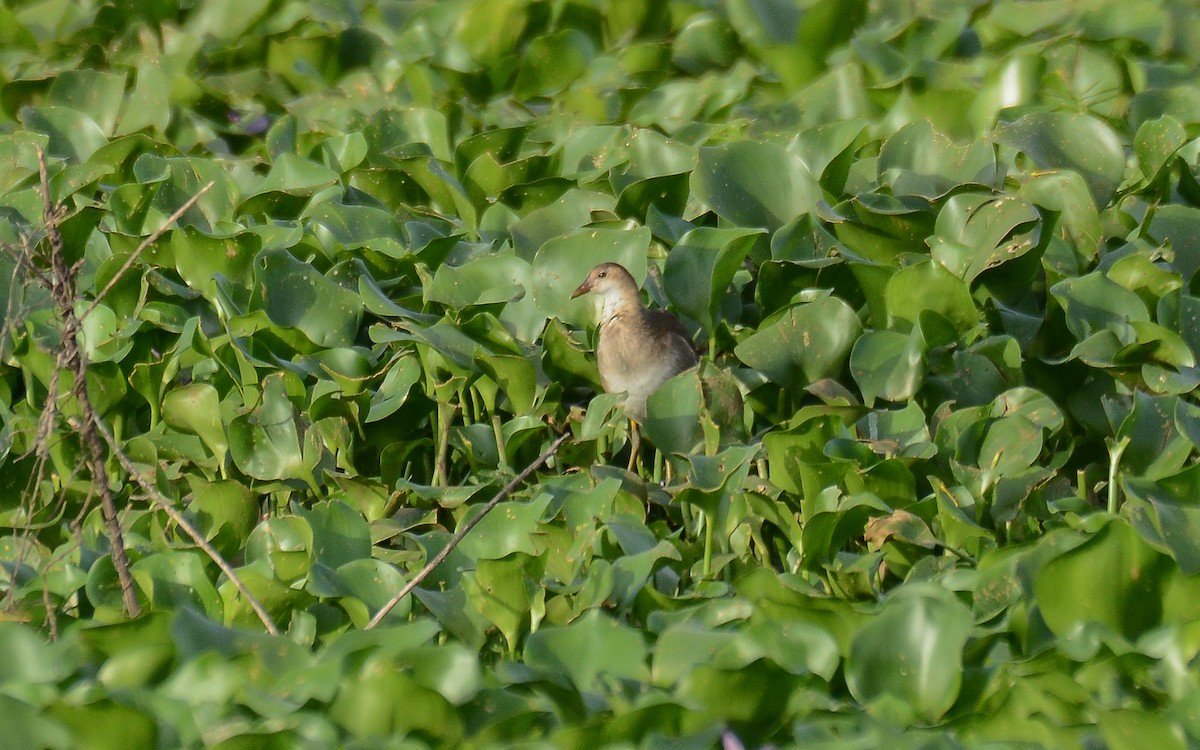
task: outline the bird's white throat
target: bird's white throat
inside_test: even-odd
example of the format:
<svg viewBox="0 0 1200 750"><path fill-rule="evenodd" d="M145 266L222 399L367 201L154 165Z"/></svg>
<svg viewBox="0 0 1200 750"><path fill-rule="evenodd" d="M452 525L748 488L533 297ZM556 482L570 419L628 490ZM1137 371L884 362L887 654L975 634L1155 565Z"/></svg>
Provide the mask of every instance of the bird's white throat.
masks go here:
<svg viewBox="0 0 1200 750"><path fill-rule="evenodd" d="M609 290L600 297L600 325L602 326L619 316L621 307L623 306L624 300L623 296L617 289Z"/></svg>

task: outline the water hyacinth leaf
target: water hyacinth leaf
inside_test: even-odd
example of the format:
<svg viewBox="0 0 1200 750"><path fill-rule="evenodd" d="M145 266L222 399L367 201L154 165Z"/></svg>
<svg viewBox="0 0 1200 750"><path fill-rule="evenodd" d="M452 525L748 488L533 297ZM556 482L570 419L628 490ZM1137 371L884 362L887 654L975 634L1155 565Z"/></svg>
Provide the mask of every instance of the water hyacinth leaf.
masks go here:
<svg viewBox="0 0 1200 750"><path fill-rule="evenodd" d="M1187 739L1178 722L1169 717L1137 709L1118 709L1099 715L1098 722L1107 745L1114 750L1133 750L1151 745L1164 750L1184 750L1187 746Z"/></svg>
<svg viewBox="0 0 1200 750"><path fill-rule="evenodd" d="M118 326L118 320L113 310L105 304L97 304L82 322L82 328L84 352L89 362L119 362L128 354L133 345L128 330L122 331Z"/></svg>
<svg viewBox="0 0 1200 750"><path fill-rule="evenodd" d="M602 691L605 679L649 680L649 670L646 664L647 648L640 633L598 610L592 609L568 625L545 627L530 635L526 643L524 659L527 664L551 674L566 676L581 694Z"/></svg>
<svg viewBox="0 0 1200 750"><path fill-rule="evenodd" d="M65 724L45 714L44 710L40 709L28 703L6 695L0 697L0 720L6 728L6 735L13 744L22 747L43 747L55 750L65 750L76 746L76 739Z"/></svg>
<svg viewBox="0 0 1200 750"><path fill-rule="evenodd" d="M985 186L996 186L999 174L992 146L982 139L964 147L957 146L948 136L934 130L929 120L920 120L905 126L891 136L883 143L877 164L880 182L891 185L893 195L914 195L933 200L964 184L976 183Z"/></svg>
<svg viewBox="0 0 1200 750"><path fill-rule="evenodd" d="M424 289L426 300L443 304L453 309L460 310L470 306L503 303L518 299L525 295L531 286L531 268L529 263L513 255L486 255L471 259L459 266L440 265L434 275L433 283Z"/></svg>
<svg viewBox="0 0 1200 750"><path fill-rule="evenodd" d="M313 529L302 516L277 516L266 520L256 526L250 536L246 546L246 559L249 564L260 562L265 563L278 581L290 583L307 575L313 563Z"/></svg>
<svg viewBox="0 0 1200 750"><path fill-rule="evenodd" d="M712 13L700 12L691 17L672 42L672 61L681 68L691 73L696 74L712 69L726 68L736 60L738 51L737 38L732 28L724 18Z"/></svg>
<svg viewBox="0 0 1200 750"><path fill-rule="evenodd" d="M1144 122L1138 127L1134 140L1134 153L1137 157L1139 166L1145 179L1153 182L1187 140L1187 135L1183 126L1174 117L1164 116L1157 119Z"/></svg>
<svg viewBox="0 0 1200 750"><path fill-rule="evenodd" d="M352 622L358 627L365 627L378 610L385 606L406 583L404 576L397 568L381 560L371 558L369 553L349 560L336 569L336 580L345 590L345 595L339 598L338 603L349 615ZM411 598L407 597L391 610L382 624L399 624L406 621L411 612Z"/></svg>
<svg viewBox="0 0 1200 750"><path fill-rule="evenodd" d="M146 215L143 230L147 232L159 229L167 219L211 182L212 186L177 221L178 226L192 225L207 233L215 233L222 222L228 221L239 199L239 192L236 184L226 171L214 161L190 157L165 157L152 153L144 153L134 162L133 171L138 183L155 182L158 188L150 194L150 212ZM133 187L127 184L117 191Z"/></svg>
<svg viewBox="0 0 1200 750"><path fill-rule="evenodd" d="M351 396L362 392L377 371L373 363L361 347L344 347L323 350L304 360L305 365L309 365L315 368L315 374L325 379L330 379L337 383L342 393Z"/></svg>
<svg viewBox="0 0 1200 750"><path fill-rule="evenodd" d="M1121 486L1129 496L1122 511L1146 541L1173 557L1184 575L1191 576L1200 571L1200 504L1196 503L1200 495L1200 469L1193 465L1172 475L1160 477L1156 480L1134 477L1126 478Z"/></svg>
<svg viewBox="0 0 1200 750"><path fill-rule="evenodd" d="M890 277L885 288L884 294L889 326L898 327L902 330L917 323L921 313L928 311L938 313L952 324L957 331L963 333L979 323L979 314L967 285L962 279L954 275L938 262L926 261L900 270Z"/></svg>
<svg viewBox="0 0 1200 750"><path fill-rule="evenodd" d="M243 233L228 237L214 237L204 234L196 228L188 226L173 230L170 234L170 244L176 269L185 283L211 300L218 298L214 277L219 274L232 282L249 286L254 258L261 247L261 240L253 234Z"/></svg>
<svg viewBox="0 0 1200 750"><path fill-rule="evenodd" d="M227 555L243 548L248 537L259 518L259 506L255 494L242 484L232 480L211 481L197 481L192 488L192 500L187 507L188 511L196 519L198 528L218 550Z"/></svg>
<svg viewBox="0 0 1200 750"><path fill-rule="evenodd" d="M700 227L684 235L669 254L664 272L664 287L673 304L684 314L699 322L710 332L714 329L727 291L736 273L761 233L757 230L727 229Z"/></svg>
<svg viewBox="0 0 1200 750"><path fill-rule="evenodd" d="M517 552L532 555L538 554L532 540L551 497L547 494L542 494L528 502L506 502L498 505L484 517L458 547L458 551L472 560L496 560Z"/></svg>
<svg viewBox="0 0 1200 750"><path fill-rule="evenodd" d="M783 387L799 389L822 378L835 378L840 375L850 355L851 348L862 332L862 327L857 315L847 303L836 297L825 297L809 303L794 306L762 324L756 332L735 347L735 355L744 363L761 371L773 382Z"/></svg>
<svg viewBox="0 0 1200 750"><path fill-rule="evenodd" d="M634 127L620 143L625 162L609 171L609 181L620 199L627 190L639 184L643 184L656 178L683 176L689 174L695 166L696 158L695 148L683 142L666 137L654 129ZM681 190L685 202L688 190Z"/></svg>
<svg viewBox="0 0 1200 750"><path fill-rule="evenodd" d="M1181 275L1185 284L1190 284L1200 267L1200 210L1191 206L1179 204L1171 204L1160 207L1154 214L1149 225L1149 234L1161 243L1170 243L1173 251L1173 266Z"/></svg>
<svg viewBox="0 0 1200 750"><path fill-rule="evenodd" d="M859 387L864 403L870 406L879 398L895 402L910 398L921 388L926 370L923 347L917 333L904 334L894 331L879 330L866 332L854 342L849 361L850 371Z"/></svg>
<svg viewBox="0 0 1200 750"><path fill-rule="evenodd" d="M865 414L855 425L858 440L869 447L876 454L887 457L916 458L931 458L936 452L936 447L932 443L926 416L917 402L911 401L900 409L875 409Z"/></svg>
<svg viewBox="0 0 1200 750"><path fill-rule="evenodd" d="M1102 273L1094 272L1083 276L1065 279L1051 288L1051 294L1056 298L1066 314L1066 326L1078 340L1082 341L1101 331L1111 331L1122 339L1131 339L1129 325L1131 321L1149 322L1149 314L1144 303L1136 294L1110 280Z"/></svg>
<svg viewBox="0 0 1200 750"><path fill-rule="evenodd" d="M246 191L247 198L274 192L281 192L291 195L310 196L337 182L338 174L328 167L290 153L282 153L272 162L270 171Z"/></svg>
<svg viewBox="0 0 1200 750"><path fill-rule="evenodd" d="M255 291L252 298L254 308L264 310L275 325L297 328L315 344L327 347L348 346L354 343L362 316L363 304L359 295L330 280L310 265L298 260L284 249L262 251L254 260Z"/></svg>
<svg viewBox="0 0 1200 750"><path fill-rule="evenodd" d="M866 623L854 636L845 669L848 688L857 700L891 714L935 722L948 711L958 696L963 680L963 648L972 629L973 618L969 609L943 587L927 584L915 584L901 589L886 600L877 615Z"/></svg>
<svg viewBox="0 0 1200 750"><path fill-rule="evenodd" d="M85 114L95 122L105 134L113 134L124 96L126 75L94 70L80 69L64 71L54 78L46 99L52 106L68 108Z"/></svg>
<svg viewBox="0 0 1200 750"><path fill-rule="evenodd" d="M194 607L213 619L220 620L222 616L222 602L204 566L204 558L199 552L178 550L160 552L137 561L130 569L141 591L145 593L153 609L168 610L183 607Z"/></svg>
<svg viewBox="0 0 1200 750"><path fill-rule="evenodd" d="M1153 480L1167 475L1174 474L1183 468L1190 456L1194 447L1189 439L1179 431L1176 419L1177 410L1181 402L1177 396L1153 396L1139 391L1134 394L1133 408L1119 426L1116 437L1128 441L1121 457L1122 467L1134 476Z"/></svg>
<svg viewBox="0 0 1200 750"><path fill-rule="evenodd" d="M801 131L788 145L788 150L798 155L824 188L834 196L842 193L853 156L853 145L858 141L866 126L867 122L858 118L840 122L824 124Z"/></svg>
<svg viewBox="0 0 1200 750"><path fill-rule="evenodd" d="M338 246L350 249L366 247L396 258L406 257L409 253L403 229L391 212L374 206L366 205L348 205L333 201L323 201L306 212L303 218L309 221L308 227L319 241L332 251Z"/></svg>
<svg viewBox="0 0 1200 750"><path fill-rule="evenodd" d="M521 56L521 61L513 86L513 94L522 99L551 96L565 88L585 71L595 53L594 46L590 37L575 29L565 29L558 32L534 38Z"/></svg>
<svg viewBox="0 0 1200 750"><path fill-rule="evenodd" d="M587 190L573 189L566 192L551 204L531 211L509 227L513 245L519 257L531 262L544 244L553 239L565 237L590 223L594 213L614 210L616 202L611 195Z"/></svg>
<svg viewBox="0 0 1200 750"><path fill-rule="evenodd" d="M970 283L982 272L1024 255L1035 247L1039 237L1035 223L1041 218L1030 204L1012 197L995 198L979 194L960 193L949 198L939 213L931 246L933 257L955 275Z"/></svg>
<svg viewBox="0 0 1200 750"><path fill-rule="evenodd" d="M1100 119L1088 114L1039 112L1026 115L1015 121L1001 124L997 129L995 138L1000 143L1025 153L1039 168L1048 170L1055 169L1075 171L1082 175L1096 204L1100 206L1108 206L1124 176L1125 162L1125 150L1116 133Z"/></svg>
<svg viewBox="0 0 1200 750"><path fill-rule="evenodd" d="M737 141L722 145L700 148L697 166L692 175L692 192L718 215L738 226L776 230L800 214L814 211L821 196L820 186L803 161L782 147L766 142Z"/></svg>
<svg viewBox="0 0 1200 750"><path fill-rule="evenodd" d="M331 169L314 161L285 152L279 155L272 164L270 172L248 187L244 199L237 210L242 214L278 219L298 217L312 196L337 183L339 175Z"/></svg>
<svg viewBox="0 0 1200 750"><path fill-rule="evenodd" d="M391 364L377 390L373 393L370 410L365 421L369 423L383 419L391 415L405 403L413 386L419 382L422 372L417 356L402 356L398 361Z"/></svg>
<svg viewBox="0 0 1200 750"><path fill-rule="evenodd" d="M805 556L803 563L807 569L817 570L834 562L847 543L862 536L871 517L889 514L893 509L875 494L866 492L843 496L835 484L825 488L803 506L805 521L803 528L803 537ZM839 472L835 479L842 480L846 471L844 467L835 465Z"/></svg>
<svg viewBox="0 0 1200 750"><path fill-rule="evenodd" d="M539 382L539 375L534 363L522 356L495 354L483 357L478 360L480 368L497 384L508 398L513 414L527 414L533 410L539 389L544 388L544 382Z"/></svg>
<svg viewBox="0 0 1200 750"><path fill-rule="evenodd" d="M391 735L404 735L415 732L448 745L460 744L462 740L462 721L451 704L434 691L419 684L388 658L368 659L356 673L348 674L340 681L337 695L329 704L328 711L332 720L351 736L365 740Z"/></svg>
<svg viewBox="0 0 1200 750"><path fill-rule="evenodd" d="M1068 637L1090 624L1100 624L1114 634L1132 640L1160 624L1162 617L1163 587L1174 565L1169 557L1160 553L1144 542L1129 522L1114 518L1084 543L1048 561L1034 577L1034 598L1048 627L1059 637Z"/></svg>
<svg viewBox="0 0 1200 750"><path fill-rule="evenodd" d="M194 383L171 390L163 397L162 412L164 420L174 428L183 430L199 436L206 446L217 459L218 464L222 464L229 449L229 442L226 436L221 414L219 394L214 387L206 383Z"/></svg>
<svg viewBox="0 0 1200 750"><path fill-rule="evenodd" d="M114 135L123 135L137 132L147 128L165 131L171 122L171 110L169 103L171 83L160 62L155 60L143 59L137 63L134 85L129 97L125 101Z"/></svg>
<svg viewBox="0 0 1200 750"><path fill-rule="evenodd" d="M404 662L417 682L436 691L448 701L457 706L465 705L474 698L484 687L479 655L477 649L468 649L459 644L447 643L423 646L406 651L402 657Z"/></svg>
<svg viewBox="0 0 1200 750"><path fill-rule="evenodd" d="M1037 174L1030 177L1021 187L1019 194L1021 198L1035 205L1057 213L1057 229L1064 234L1083 257L1092 259L1098 252L1104 235L1097 206L1088 189L1088 185L1080 174L1070 171L1062 171Z"/></svg>
<svg viewBox="0 0 1200 750"><path fill-rule="evenodd" d="M545 596L545 592L529 574L533 559L526 555L514 554L500 559L477 560L475 571L464 574L463 587L468 600L480 614L500 630L506 641L510 653L515 653L523 634L528 632L535 623L531 622L531 609L535 604L535 600Z"/></svg>
<svg viewBox="0 0 1200 750"><path fill-rule="evenodd" d="M314 560L331 568L337 568L351 562L371 557L372 543L370 530L366 521L360 513L344 502L318 502L302 513L302 517L307 521L312 531L312 551Z"/></svg>
<svg viewBox="0 0 1200 750"><path fill-rule="evenodd" d="M230 421L228 427L230 452L236 465L249 476L264 480L299 480L307 484L313 484L312 470L307 464L301 449L300 435L296 421L296 412L286 393L282 374L267 377L263 386L263 404L252 413L238 416Z"/></svg>
<svg viewBox="0 0 1200 750"><path fill-rule="evenodd" d="M108 142L105 133L95 121L83 113L73 109L62 107L49 106L47 107L26 107L21 110L20 117L22 124L26 129L49 135L48 155L54 158L67 160L77 163L84 163L99 149Z"/></svg>

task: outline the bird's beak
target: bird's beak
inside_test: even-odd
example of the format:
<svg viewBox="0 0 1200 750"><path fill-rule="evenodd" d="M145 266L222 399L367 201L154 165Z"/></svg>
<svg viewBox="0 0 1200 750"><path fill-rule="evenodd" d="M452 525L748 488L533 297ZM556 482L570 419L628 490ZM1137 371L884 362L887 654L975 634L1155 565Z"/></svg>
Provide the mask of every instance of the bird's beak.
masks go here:
<svg viewBox="0 0 1200 750"><path fill-rule="evenodd" d="M570 299L575 299L591 291L592 287L589 279L587 279L576 288L570 295Z"/></svg>

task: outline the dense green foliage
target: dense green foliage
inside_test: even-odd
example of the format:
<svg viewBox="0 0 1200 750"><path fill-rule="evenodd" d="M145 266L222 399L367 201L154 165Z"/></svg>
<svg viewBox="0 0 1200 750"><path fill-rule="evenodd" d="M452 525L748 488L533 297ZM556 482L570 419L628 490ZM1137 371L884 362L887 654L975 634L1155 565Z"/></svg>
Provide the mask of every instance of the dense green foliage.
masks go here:
<svg viewBox="0 0 1200 750"><path fill-rule="evenodd" d="M0 722L6 746L30 748L704 747L737 740L749 747L984 747L999 740L1048 747L1176 748L1200 744L1200 408L1193 394L1200 377L1200 21L1190 0L446 0L250 0L14 2L0 5L0 421ZM596 395L590 302L567 296L599 260L620 260L707 345L702 366L671 381L652 398L644 432L668 460L624 471L629 432L617 397ZM37 150L43 148L68 258L78 263L88 395L122 449L230 563L284 634L269 635L228 576L146 497L113 455L108 466L143 615L126 617L92 475L81 459L78 397L55 363L63 322L26 251L46 236ZM567 428L574 436L374 630L366 623L474 512ZM211 181L199 201L166 227L170 215Z"/></svg>

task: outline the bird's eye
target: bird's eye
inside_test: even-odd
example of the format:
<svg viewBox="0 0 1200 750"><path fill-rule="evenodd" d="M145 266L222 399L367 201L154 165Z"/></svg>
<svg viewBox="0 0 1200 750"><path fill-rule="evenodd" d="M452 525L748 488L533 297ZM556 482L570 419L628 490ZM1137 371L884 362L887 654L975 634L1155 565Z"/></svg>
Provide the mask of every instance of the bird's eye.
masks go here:
<svg viewBox="0 0 1200 750"><path fill-rule="evenodd" d="M606 278L607 276L607 272L605 271L601 271L603 272L598 273L598 278Z"/></svg>

